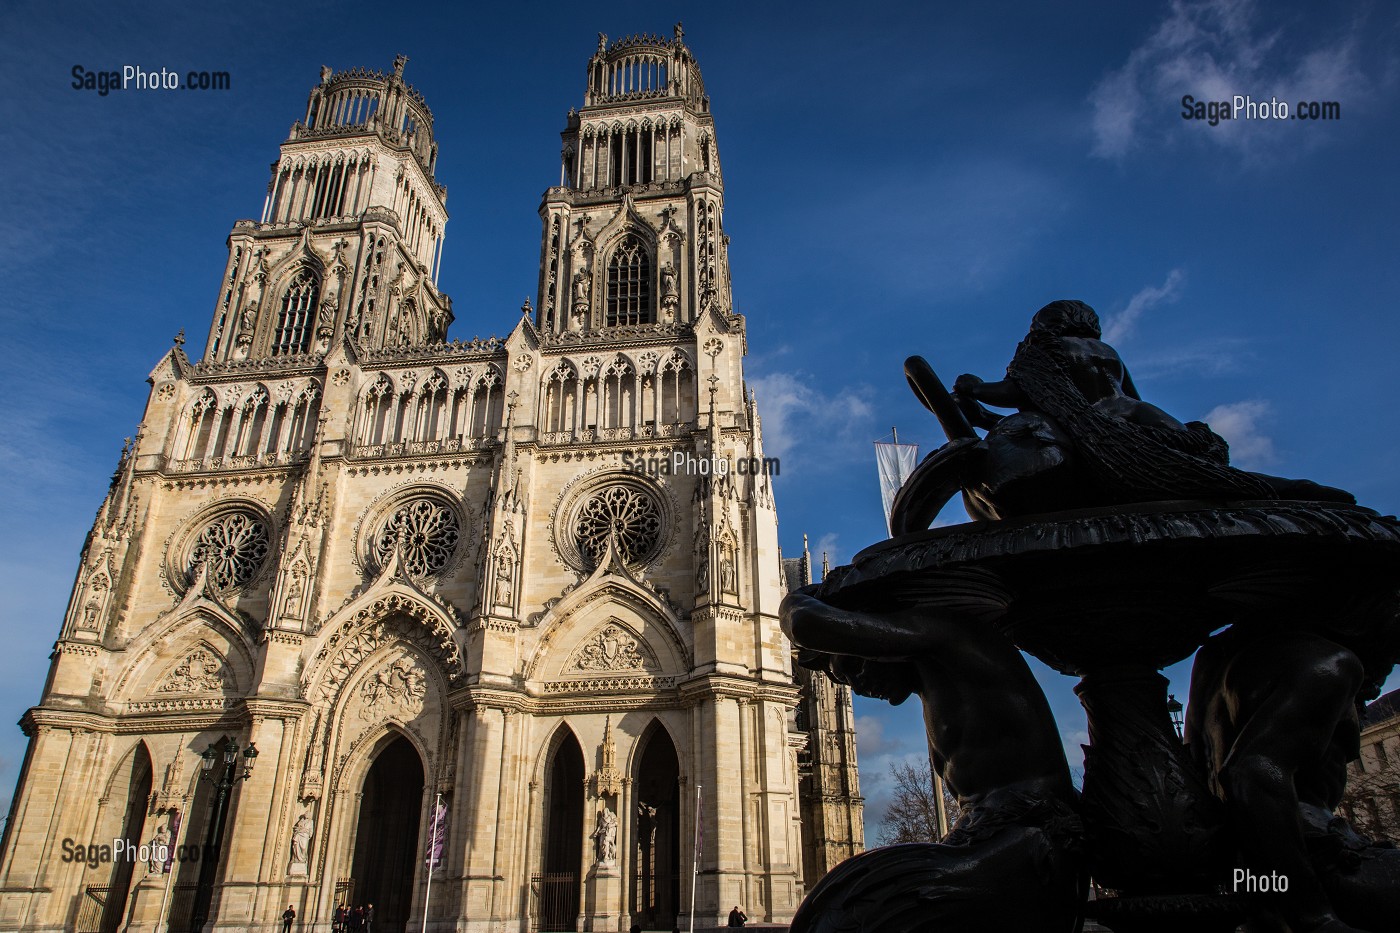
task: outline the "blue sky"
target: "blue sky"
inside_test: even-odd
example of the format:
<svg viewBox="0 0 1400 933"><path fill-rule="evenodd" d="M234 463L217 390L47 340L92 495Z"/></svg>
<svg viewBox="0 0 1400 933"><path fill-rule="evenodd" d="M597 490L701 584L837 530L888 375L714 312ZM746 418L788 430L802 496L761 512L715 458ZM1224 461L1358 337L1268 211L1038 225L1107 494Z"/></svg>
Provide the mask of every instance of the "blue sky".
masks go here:
<svg viewBox="0 0 1400 933"><path fill-rule="evenodd" d="M1385 3L877 3L612 3L600 14L583 4L499 4L442 9L410 3L62 4L10 3L0 49L7 77L0 113L8 222L0 226L0 363L11 373L0 417L0 503L11 530L0 543L0 719L17 719L38 697L83 540L125 436L134 432L145 399L144 377L182 327L201 350L233 220L260 214L268 168L322 66L387 68L396 52L411 56L406 75L433 107L450 215L440 284L454 298L453 338L506 332L537 285L540 193L558 178L558 134L569 106L579 106L597 33L668 32L681 19L712 98L723 165L736 306L749 318L748 377L758 393L769 449L783 458L778 488L782 545L795 554L804 533L837 564L885 535L870 443L891 429L927 447L942 438L903 384L902 358L918 351L942 373L999 376L1034 310L1053 298L1078 297L1097 307L1145 397L1183 419L1204 418L1231 441L1240 465L1347 487L1378 511L1398 511L1399 267L1400 11ZM870 834L884 808L890 762L925 754L919 710L857 701ZM74 64L96 72L130 65L230 72L231 91L97 94L70 88ZM1186 121L1182 95L1340 102L1338 121ZM1042 674L1069 748L1083 740L1083 718L1067 677ZM0 727L0 805L16 776L25 743L18 729Z"/></svg>

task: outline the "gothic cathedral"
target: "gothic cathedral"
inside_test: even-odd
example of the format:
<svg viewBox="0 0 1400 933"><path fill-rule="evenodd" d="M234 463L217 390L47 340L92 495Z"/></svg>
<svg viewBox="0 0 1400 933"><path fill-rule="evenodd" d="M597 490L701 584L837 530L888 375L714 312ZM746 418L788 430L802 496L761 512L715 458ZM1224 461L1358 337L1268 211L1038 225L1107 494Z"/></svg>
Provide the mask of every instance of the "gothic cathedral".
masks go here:
<svg viewBox="0 0 1400 933"><path fill-rule="evenodd" d="M178 341L151 372L149 401L88 537L41 701L22 719L30 742L0 853L0 929L57 931L270 930L291 903L301 930L329 930L337 905L374 905L374 930L488 931L673 929L694 903L698 927L720 925L736 903L755 921L789 919L809 882L863 844L849 692L795 669L776 614L788 584L810 580L808 555L784 569L758 411L744 383L745 324L731 300L719 145L699 70L677 27L674 38L599 39L582 108L567 115L559 185L545 191L538 291L505 338L447 340L453 302L436 287L447 215L430 110L397 59L391 72L325 70L274 165L261 220L235 223L203 356L192 362Z"/></svg>

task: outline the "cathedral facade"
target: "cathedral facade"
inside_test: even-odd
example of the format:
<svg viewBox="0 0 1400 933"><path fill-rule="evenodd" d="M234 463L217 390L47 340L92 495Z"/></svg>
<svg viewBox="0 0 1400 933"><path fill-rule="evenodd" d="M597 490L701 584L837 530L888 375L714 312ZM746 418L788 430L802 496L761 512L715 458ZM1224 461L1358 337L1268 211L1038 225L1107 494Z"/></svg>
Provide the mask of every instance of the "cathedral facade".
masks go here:
<svg viewBox="0 0 1400 933"><path fill-rule="evenodd" d="M694 906L698 926L719 925L736 903L755 921L790 918L809 880L862 846L849 693L808 674L799 682L776 614L786 586L759 414L744 381L745 323L731 299L719 150L700 71L677 26L674 38L599 39L581 108L568 112L558 185L544 194L539 288L505 338L447 340L453 302L436 287L447 215L430 110L396 61L391 72L324 70L274 167L260 220L234 224L203 356L192 361L179 340L150 373L150 399L86 543L41 700L21 721L30 740L0 854L0 928L18 930L240 930L272 927L290 903L300 929L328 930L337 905L374 904L376 930L508 931L670 929Z"/></svg>

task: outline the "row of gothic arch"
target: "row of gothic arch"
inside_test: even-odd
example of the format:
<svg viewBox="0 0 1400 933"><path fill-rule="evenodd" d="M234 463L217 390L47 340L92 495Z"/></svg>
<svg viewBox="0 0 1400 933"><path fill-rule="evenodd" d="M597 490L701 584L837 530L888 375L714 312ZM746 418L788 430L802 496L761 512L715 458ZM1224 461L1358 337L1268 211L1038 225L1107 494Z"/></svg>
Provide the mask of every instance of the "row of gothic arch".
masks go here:
<svg viewBox="0 0 1400 933"><path fill-rule="evenodd" d="M314 380L296 391L282 386L271 389L259 382L244 394L235 396L227 391L220 393L207 386L191 403L173 445L177 460L199 461L211 458L242 457L262 458L300 452L308 448L313 438L319 410L320 384Z"/></svg>
<svg viewBox="0 0 1400 933"><path fill-rule="evenodd" d="M361 393L354 434L360 446L415 441L438 441L454 438L492 438L499 432L503 419L505 380L501 369L496 363L489 363L476 372L465 366L452 378L436 367L422 380L400 374L397 382L389 373L381 372Z"/></svg>
<svg viewBox="0 0 1400 933"><path fill-rule="evenodd" d="M697 412L695 373L692 362L682 350L674 349L664 359L652 351L642 352L635 360L620 352L605 362L598 357L588 357L580 366L569 358L560 358L546 374L539 422L545 434L573 434L582 430L605 429L634 429L644 425L656 426L689 423L695 419Z"/></svg>

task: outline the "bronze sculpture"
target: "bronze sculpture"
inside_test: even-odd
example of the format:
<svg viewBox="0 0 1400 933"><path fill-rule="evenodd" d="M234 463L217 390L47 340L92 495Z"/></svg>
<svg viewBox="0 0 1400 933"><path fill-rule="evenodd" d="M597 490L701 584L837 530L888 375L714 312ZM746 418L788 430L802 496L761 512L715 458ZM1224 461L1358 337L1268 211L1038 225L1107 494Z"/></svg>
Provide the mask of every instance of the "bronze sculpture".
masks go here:
<svg viewBox="0 0 1400 933"><path fill-rule="evenodd" d="M1096 314L1081 302L1057 301L1040 310L1001 382L960 376L950 394L920 357L905 363L910 386L943 425L950 441L925 459L895 497L890 538L784 602L782 617L807 666L823 668L861 693L897 701L912 691L924 698L933 763L966 805L997 831L972 840L962 822L942 844L873 850L834 869L803 902L792 931L1014 929L1052 933L1089 914L1120 933L1178 930L1333 933L1392 930L1400 913L1400 851L1372 846L1333 815L1355 747L1357 704L1373 694L1400 655L1400 522L1360 507L1343 490L1231 468L1226 443L1202 422L1183 423L1141 398L1116 350L1101 340ZM1075 677L1090 725L1084 794L1077 799L1056 777L1065 767L1052 717L1017 648ZM1205 645L1195 663L1184 745L1170 726L1161 669ZM926 530L942 505L961 492L973 524ZM1082 871L1113 894L1086 905L1077 891ZM1036 916L1008 915L1005 901L1030 891Z"/></svg>

